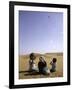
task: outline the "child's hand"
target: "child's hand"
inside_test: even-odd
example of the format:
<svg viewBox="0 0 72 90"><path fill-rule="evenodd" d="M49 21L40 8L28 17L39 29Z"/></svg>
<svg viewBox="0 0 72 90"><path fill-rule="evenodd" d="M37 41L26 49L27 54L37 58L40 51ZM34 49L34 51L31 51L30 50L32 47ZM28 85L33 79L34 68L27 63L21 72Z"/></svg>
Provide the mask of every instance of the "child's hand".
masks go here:
<svg viewBox="0 0 72 90"><path fill-rule="evenodd" d="M51 60L50 64L52 65L53 62Z"/></svg>

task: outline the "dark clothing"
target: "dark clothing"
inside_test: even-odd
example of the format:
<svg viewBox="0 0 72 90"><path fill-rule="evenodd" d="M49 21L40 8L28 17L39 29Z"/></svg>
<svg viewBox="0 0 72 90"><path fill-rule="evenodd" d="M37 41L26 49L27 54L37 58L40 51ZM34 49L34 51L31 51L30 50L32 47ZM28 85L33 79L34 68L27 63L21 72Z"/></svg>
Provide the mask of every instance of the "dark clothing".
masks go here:
<svg viewBox="0 0 72 90"><path fill-rule="evenodd" d="M43 71L44 69L47 65L45 61L43 62L40 61L38 64L39 72L41 73L45 72Z"/></svg>
<svg viewBox="0 0 72 90"><path fill-rule="evenodd" d="M56 70L51 69L50 72L55 72Z"/></svg>
<svg viewBox="0 0 72 90"><path fill-rule="evenodd" d="M49 63L53 66L52 67L50 71L51 72L55 72L56 70L56 63L53 62Z"/></svg>

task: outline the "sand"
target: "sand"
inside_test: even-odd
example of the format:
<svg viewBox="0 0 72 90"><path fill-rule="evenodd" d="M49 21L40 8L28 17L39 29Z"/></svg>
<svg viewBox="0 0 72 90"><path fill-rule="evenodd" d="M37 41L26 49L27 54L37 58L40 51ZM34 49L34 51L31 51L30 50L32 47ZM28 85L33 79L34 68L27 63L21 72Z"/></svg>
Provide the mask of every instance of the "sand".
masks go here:
<svg viewBox="0 0 72 90"><path fill-rule="evenodd" d="M50 62L51 62L53 58L57 58L56 68L56 72L50 73L50 75L42 75L38 73L34 73L28 72L29 66L29 55L20 55L19 58L19 79L28 79L35 78L33 79L38 78L50 78L59 77L63 77L63 53L47 53L42 55L43 56L44 56L47 63L47 66L50 70L51 67ZM37 66L38 66L39 58L41 55L41 54L36 54L36 60L35 61Z"/></svg>

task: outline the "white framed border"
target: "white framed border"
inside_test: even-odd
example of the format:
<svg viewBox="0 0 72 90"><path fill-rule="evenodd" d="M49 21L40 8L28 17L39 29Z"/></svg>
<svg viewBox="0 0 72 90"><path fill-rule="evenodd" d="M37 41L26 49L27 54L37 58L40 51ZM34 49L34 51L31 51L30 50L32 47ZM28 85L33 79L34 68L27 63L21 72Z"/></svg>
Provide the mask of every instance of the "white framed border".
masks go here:
<svg viewBox="0 0 72 90"><path fill-rule="evenodd" d="M43 83L47 83L62 82L67 82L67 9L65 8L56 8L50 7L52 8L48 7L42 7L28 6L20 6L16 5L18 6L14 6L14 38L15 36L14 45L14 49L15 47L14 52L15 52L14 55L15 56L14 59L14 68L15 66L14 71L14 83L15 85L19 85L22 84L20 85L25 84L34 84ZM19 57L18 50L19 52L18 48L19 36L18 37L19 33L18 35L19 31L19 10L30 11L35 11L50 12L63 12L63 42L64 40L63 49L64 47L63 54L63 77L46 78L34 79L22 79L24 80L19 79L19 71L18 64L19 66L18 62L19 63L18 61Z"/></svg>

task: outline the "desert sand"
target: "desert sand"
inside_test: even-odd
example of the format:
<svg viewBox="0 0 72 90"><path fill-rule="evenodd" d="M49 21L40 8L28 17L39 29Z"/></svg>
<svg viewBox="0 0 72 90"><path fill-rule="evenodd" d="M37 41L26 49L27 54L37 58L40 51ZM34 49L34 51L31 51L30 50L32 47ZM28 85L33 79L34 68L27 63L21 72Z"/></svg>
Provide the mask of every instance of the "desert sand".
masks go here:
<svg viewBox="0 0 72 90"><path fill-rule="evenodd" d="M28 79L35 78L33 79L38 78L50 78L59 77L63 77L63 53L47 53L43 54L36 54L36 60L35 61L37 66L38 66L39 58L40 56L44 56L47 63L47 66L50 70L51 67L50 62L51 62L53 58L57 58L56 68L56 72L50 73L50 75L42 75L38 73L34 73L28 72L29 66L29 55L20 55L19 58L19 79Z"/></svg>

